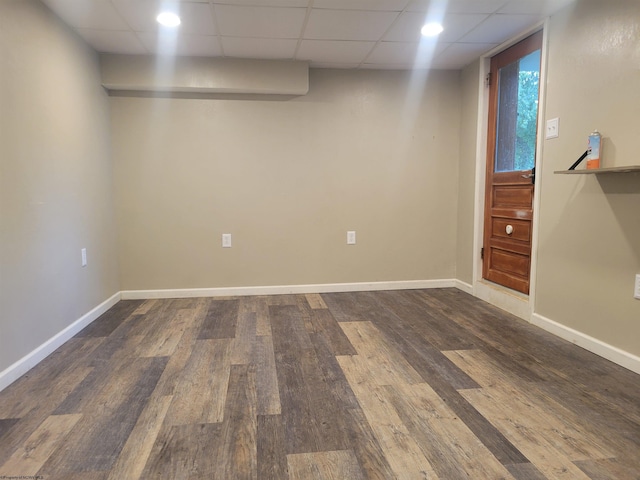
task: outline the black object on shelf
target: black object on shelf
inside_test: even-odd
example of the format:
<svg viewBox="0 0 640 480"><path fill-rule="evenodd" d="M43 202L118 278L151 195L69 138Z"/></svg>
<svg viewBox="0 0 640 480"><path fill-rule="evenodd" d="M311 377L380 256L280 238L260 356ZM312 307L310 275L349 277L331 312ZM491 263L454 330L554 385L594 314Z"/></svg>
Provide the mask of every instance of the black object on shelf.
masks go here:
<svg viewBox="0 0 640 480"><path fill-rule="evenodd" d="M575 169L588 155L590 151L588 148L578 159L578 160L571 165L568 170L575 170Z"/></svg>

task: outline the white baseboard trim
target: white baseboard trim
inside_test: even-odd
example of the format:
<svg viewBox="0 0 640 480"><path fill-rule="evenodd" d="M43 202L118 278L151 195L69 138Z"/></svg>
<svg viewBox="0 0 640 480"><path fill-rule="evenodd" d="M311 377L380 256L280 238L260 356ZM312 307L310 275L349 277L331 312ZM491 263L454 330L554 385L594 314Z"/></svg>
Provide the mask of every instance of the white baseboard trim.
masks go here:
<svg viewBox="0 0 640 480"><path fill-rule="evenodd" d="M462 291L471 295L475 294L474 293L473 290L473 286L470 284L457 279L456 278L454 287Z"/></svg>
<svg viewBox="0 0 640 480"><path fill-rule="evenodd" d="M469 294L474 294L472 285L457 279L428 280L375 282L328 284L214 288L150 290L139 290L118 292L0 373L0 392L31 369L80 331L121 300L165 298L178 298L261 295L349 292L362 291L401 290L455 287ZM555 335L611 361L640 375L640 357L632 354L549 319L534 312L528 320L532 323ZM482 288L479 297L494 297Z"/></svg>
<svg viewBox="0 0 640 480"><path fill-rule="evenodd" d="M634 372L640 375L640 357L634 355L609 344L547 318L534 312L531 316L531 323L553 334L617 364Z"/></svg>
<svg viewBox="0 0 640 480"><path fill-rule="evenodd" d="M392 290L440 288L453 287L457 286L455 279L440 279L438 280L423 280L376 282L321 284L273 286L230 287L212 288L178 289L144 290L130 290L121 292L122 300L145 299L179 298L230 296L269 295L290 294L323 293Z"/></svg>
<svg viewBox="0 0 640 480"><path fill-rule="evenodd" d="M0 373L0 392L30 370L52 353L58 348L105 312L117 303L121 298L120 291L87 313L19 360Z"/></svg>

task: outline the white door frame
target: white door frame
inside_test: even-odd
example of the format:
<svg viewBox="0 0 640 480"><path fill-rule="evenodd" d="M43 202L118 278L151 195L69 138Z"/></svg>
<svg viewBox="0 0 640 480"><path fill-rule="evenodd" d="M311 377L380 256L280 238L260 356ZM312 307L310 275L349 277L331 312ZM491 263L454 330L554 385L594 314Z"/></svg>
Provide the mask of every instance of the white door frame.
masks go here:
<svg viewBox="0 0 640 480"><path fill-rule="evenodd" d="M546 97L547 48L548 36L548 19L496 48L480 58L478 85L478 113L476 139L476 172L475 183L473 261L473 294L478 297L529 322L534 311L536 288L537 258L539 236L538 234L540 202L540 185L542 180L545 112ZM490 71L490 58L506 49L540 29L543 28L543 42L541 54L541 81L539 97L539 108L536 165L536 180L534 188L534 207L532 237L530 288L529 295L522 294L482 279L482 261L480 254L483 245L484 215L488 114L489 104L489 90L484 81Z"/></svg>

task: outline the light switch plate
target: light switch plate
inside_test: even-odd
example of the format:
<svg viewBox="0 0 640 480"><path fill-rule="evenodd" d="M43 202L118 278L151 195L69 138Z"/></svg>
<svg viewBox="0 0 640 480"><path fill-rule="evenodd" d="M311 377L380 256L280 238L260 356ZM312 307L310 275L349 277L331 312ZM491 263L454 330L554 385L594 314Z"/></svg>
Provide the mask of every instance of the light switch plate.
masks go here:
<svg viewBox="0 0 640 480"><path fill-rule="evenodd" d="M82 248L81 251L81 265L82 267L86 267L87 265L87 252L86 248Z"/></svg>
<svg viewBox="0 0 640 480"><path fill-rule="evenodd" d="M634 298L639 299L640 301L640 274L637 274L635 278Z"/></svg>
<svg viewBox="0 0 640 480"><path fill-rule="evenodd" d="M356 243L356 232L354 231L348 231L347 234L347 244L350 245L355 245Z"/></svg>
<svg viewBox="0 0 640 480"><path fill-rule="evenodd" d="M222 234L222 247L225 248L231 248L232 246L232 239L231 234Z"/></svg>
<svg viewBox="0 0 640 480"><path fill-rule="evenodd" d="M546 125L546 132L545 137L546 139L557 138L559 135L559 120L558 118L555 118L547 120Z"/></svg>

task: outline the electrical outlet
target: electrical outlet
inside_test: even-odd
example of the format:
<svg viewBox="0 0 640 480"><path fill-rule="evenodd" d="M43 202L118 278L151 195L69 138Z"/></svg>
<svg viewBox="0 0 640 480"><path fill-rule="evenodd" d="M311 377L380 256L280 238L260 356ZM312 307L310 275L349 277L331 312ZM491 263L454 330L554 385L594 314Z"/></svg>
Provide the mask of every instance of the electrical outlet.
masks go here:
<svg viewBox="0 0 640 480"><path fill-rule="evenodd" d="M232 241L231 234L222 234L222 247L225 248L231 248L232 246Z"/></svg>
<svg viewBox="0 0 640 480"><path fill-rule="evenodd" d="M348 231L347 234L347 244L350 245L355 245L356 243L356 232L354 231Z"/></svg>
<svg viewBox="0 0 640 480"><path fill-rule="evenodd" d="M87 265L87 252L86 248L82 248L81 251L81 265L82 267L86 267Z"/></svg>
<svg viewBox="0 0 640 480"><path fill-rule="evenodd" d="M559 135L559 120L558 118L555 118L547 120L546 125L546 132L545 137L546 139L557 138Z"/></svg>
<svg viewBox="0 0 640 480"><path fill-rule="evenodd" d="M637 274L635 278L634 298L639 299L640 299L640 274Z"/></svg>

